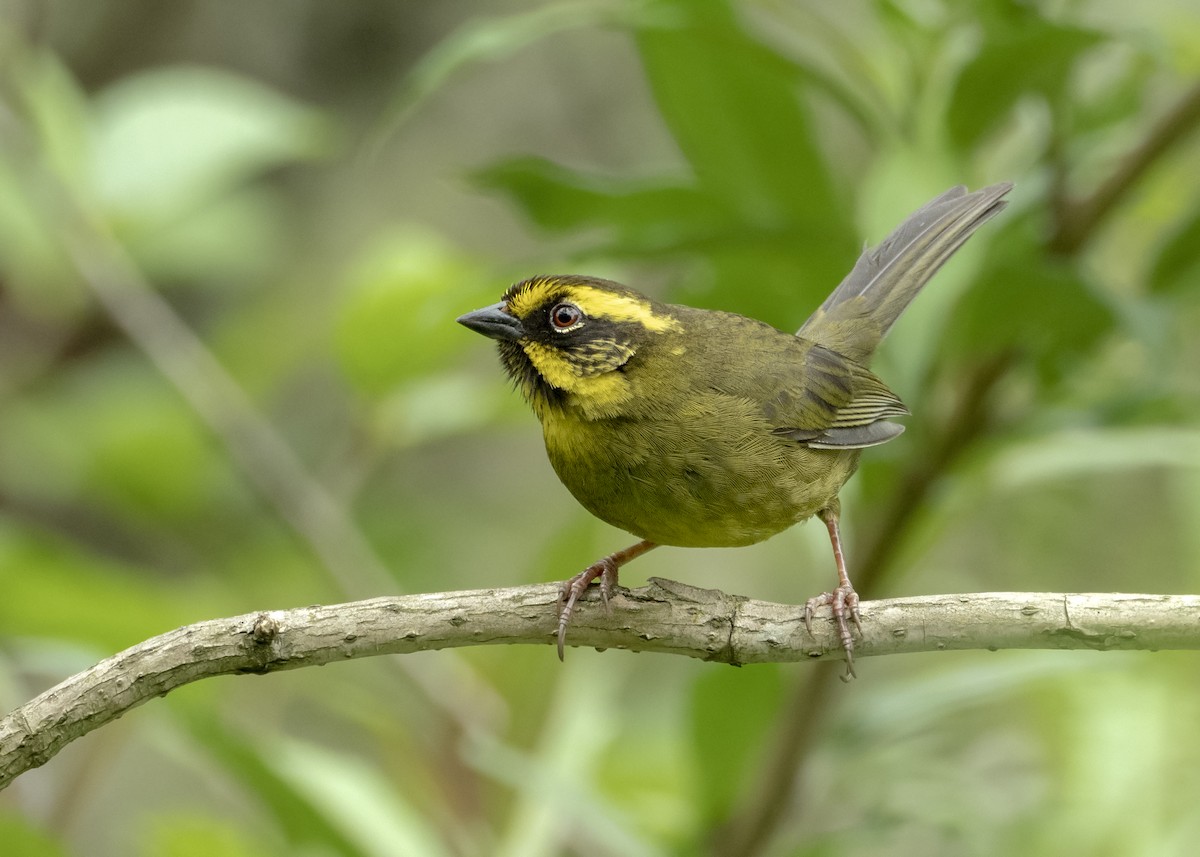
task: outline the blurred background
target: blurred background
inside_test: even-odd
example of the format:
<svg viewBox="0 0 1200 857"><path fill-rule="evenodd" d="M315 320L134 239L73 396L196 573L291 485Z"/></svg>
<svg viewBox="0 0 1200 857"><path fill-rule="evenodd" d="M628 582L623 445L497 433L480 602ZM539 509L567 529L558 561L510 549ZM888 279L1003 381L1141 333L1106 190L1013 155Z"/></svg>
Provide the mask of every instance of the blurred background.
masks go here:
<svg viewBox="0 0 1200 857"><path fill-rule="evenodd" d="M1200 7L1190 0L1026 2L1004 0L533 2L0 0L0 710L9 710L109 654L185 623L254 611L391 594L558 581L630 540L577 509L546 463L535 419L504 379L491 345L453 322L530 273L571 271L614 277L668 300L737 311L795 330L852 265L857 253L949 185L1015 181L1012 204L950 263L898 324L873 365L915 412L902 439L872 451L842 496L851 575L865 597L987 590L1198 592L1200 580ZM549 645L436 652L189 685L80 740L0 794L0 851L15 855L521 855L1186 855L1200 838L1200 660L1195 653L979 652L866 659L852 685L836 681L837 664L733 668L670 657L572 649L561 665ZM749 549L657 551L623 572L629 586L656 575L763 599L801 603L835 578L823 527L807 525Z"/></svg>

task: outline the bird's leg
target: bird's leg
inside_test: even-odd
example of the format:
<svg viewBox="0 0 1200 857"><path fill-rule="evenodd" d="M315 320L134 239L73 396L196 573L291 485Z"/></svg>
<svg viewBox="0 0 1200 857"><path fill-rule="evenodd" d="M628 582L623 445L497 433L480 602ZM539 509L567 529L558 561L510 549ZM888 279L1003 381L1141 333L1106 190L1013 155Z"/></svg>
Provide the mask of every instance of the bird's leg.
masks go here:
<svg viewBox="0 0 1200 857"><path fill-rule="evenodd" d="M603 558L561 584L558 602L558 619L557 646L559 659L563 661L566 631L576 603L594 579L600 578L600 593L606 612L610 611L609 599L617 585L619 568L628 562L656 547L655 543L644 540L625 549Z"/></svg>
<svg viewBox="0 0 1200 857"><path fill-rule="evenodd" d="M819 511L818 515L825 524L830 536L840 584L831 592L823 593L808 600L805 605L804 618L806 628L811 636L811 620L816 609L827 605L831 608L846 657L846 672L844 678L848 680L856 675L853 664L853 640L848 620L852 621L861 636L862 632L859 609L859 597L852 585L846 570L840 536L838 508L836 504Z"/></svg>

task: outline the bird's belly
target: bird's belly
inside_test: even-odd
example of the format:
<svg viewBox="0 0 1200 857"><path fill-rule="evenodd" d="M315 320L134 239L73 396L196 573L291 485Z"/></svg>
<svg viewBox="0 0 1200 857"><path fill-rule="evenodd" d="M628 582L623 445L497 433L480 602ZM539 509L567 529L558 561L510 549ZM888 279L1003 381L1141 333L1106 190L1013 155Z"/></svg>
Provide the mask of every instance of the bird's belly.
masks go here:
<svg viewBox="0 0 1200 857"><path fill-rule="evenodd" d="M545 430L547 453L560 479L586 509L604 521L655 543L691 547L726 547L752 544L774 535L819 511L831 502L857 465L858 451L811 450L785 438L774 437L763 425L745 425L733 430L723 423L716 431L703 431L704 426L616 420L597 422L570 422Z"/></svg>

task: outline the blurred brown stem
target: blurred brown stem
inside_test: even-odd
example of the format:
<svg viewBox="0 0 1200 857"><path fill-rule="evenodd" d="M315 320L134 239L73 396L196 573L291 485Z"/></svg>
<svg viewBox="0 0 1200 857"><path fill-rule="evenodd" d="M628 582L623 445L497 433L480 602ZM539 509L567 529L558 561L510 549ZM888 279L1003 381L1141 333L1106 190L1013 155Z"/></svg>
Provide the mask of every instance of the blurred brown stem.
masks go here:
<svg viewBox="0 0 1200 857"><path fill-rule="evenodd" d="M1055 217L1054 227L1046 247L1053 254L1068 255L1078 252L1096 232L1099 225L1162 155L1200 124L1200 84L1196 84L1168 111L1153 124L1142 140L1118 162L1110 175L1087 196L1080 199L1071 199L1067 194L1065 177L1060 174L1055 179L1051 204Z"/></svg>

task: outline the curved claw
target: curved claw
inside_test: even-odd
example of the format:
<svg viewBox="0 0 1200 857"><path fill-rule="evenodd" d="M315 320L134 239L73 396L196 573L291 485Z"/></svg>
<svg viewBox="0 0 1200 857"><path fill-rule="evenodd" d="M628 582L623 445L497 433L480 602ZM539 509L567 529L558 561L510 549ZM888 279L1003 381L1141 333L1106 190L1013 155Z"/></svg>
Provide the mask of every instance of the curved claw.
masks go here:
<svg viewBox="0 0 1200 857"><path fill-rule="evenodd" d="M804 610L804 622L809 635L812 635L811 621L816 609L826 606L830 607L846 659L846 670L842 680L847 680L856 677L853 655L854 644L850 626L851 621L861 637L863 633L859 608L859 596L851 586L839 586L831 592L826 592L807 600Z"/></svg>
<svg viewBox="0 0 1200 857"><path fill-rule="evenodd" d="M610 557L606 557L565 581L561 586L558 602L557 652L561 662L565 658L565 640L567 628L577 602L596 577L600 579L600 593L606 612L611 612L609 600L617 579L617 566Z"/></svg>
<svg viewBox="0 0 1200 857"><path fill-rule="evenodd" d="M592 578L586 576L590 568L564 582L560 588L558 604L557 653L561 662L565 657L565 640L567 628L576 603L579 597L589 586Z"/></svg>
<svg viewBox="0 0 1200 857"><path fill-rule="evenodd" d="M653 542L643 541L600 560L564 582L559 589L558 608L557 649L560 661L564 659L566 631L576 604L594 580L599 579L600 596L607 615L611 615L610 601L618 583L618 571L623 564L643 554L656 546Z"/></svg>
<svg viewBox="0 0 1200 857"><path fill-rule="evenodd" d="M559 598L557 641L557 651L560 661L564 661L565 637L568 624L580 591L587 586L578 588L574 585L575 577L563 584Z"/></svg>

